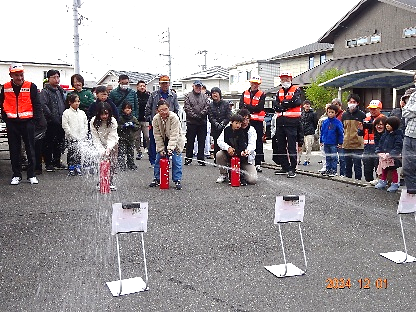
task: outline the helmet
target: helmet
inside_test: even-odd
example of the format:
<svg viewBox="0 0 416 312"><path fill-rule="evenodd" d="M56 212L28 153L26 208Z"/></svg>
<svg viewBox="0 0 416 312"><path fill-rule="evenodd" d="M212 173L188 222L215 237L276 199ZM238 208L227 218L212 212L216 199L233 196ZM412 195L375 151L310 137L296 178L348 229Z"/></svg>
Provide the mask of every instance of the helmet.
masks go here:
<svg viewBox="0 0 416 312"><path fill-rule="evenodd" d="M12 63L9 68L9 73L20 72L24 72L24 69L22 65L17 63Z"/></svg>
<svg viewBox="0 0 416 312"><path fill-rule="evenodd" d="M280 77L287 76L291 78L293 77L291 72L283 72L278 76Z"/></svg>
<svg viewBox="0 0 416 312"><path fill-rule="evenodd" d="M367 107L368 108L377 108L381 109L382 107L382 102L378 100L372 100Z"/></svg>
<svg viewBox="0 0 416 312"><path fill-rule="evenodd" d="M170 82L169 76L165 75L163 75L159 77L159 82Z"/></svg>
<svg viewBox="0 0 416 312"><path fill-rule="evenodd" d="M262 82L262 81L261 77L257 76L258 77L253 77L248 81L251 82L261 84Z"/></svg>

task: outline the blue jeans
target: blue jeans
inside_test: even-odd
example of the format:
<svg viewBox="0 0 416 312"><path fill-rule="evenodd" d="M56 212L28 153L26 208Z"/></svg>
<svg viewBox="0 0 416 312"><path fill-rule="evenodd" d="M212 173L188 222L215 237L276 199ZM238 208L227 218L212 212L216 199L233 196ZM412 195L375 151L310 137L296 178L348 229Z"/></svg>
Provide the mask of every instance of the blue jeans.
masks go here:
<svg viewBox="0 0 416 312"><path fill-rule="evenodd" d="M172 179L174 182L183 180L182 179L182 158L181 153L177 152L178 151L173 151L172 156ZM156 160L154 166L154 178L158 180L160 180L160 161L161 157L160 153L156 153Z"/></svg>
<svg viewBox="0 0 416 312"><path fill-rule="evenodd" d="M351 178L352 178L352 171L354 165L354 167L355 179L360 180L361 180L362 176L362 157L363 149L344 149L345 161L346 173L346 177Z"/></svg>
<svg viewBox="0 0 416 312"><path fill-rule="evenodd" d="M345 176L345 170L346 172L345 166L345 162L344 149L342 148L338 148L339 166L340 167L339 172L340 176Z"/></svg>
<svg viewBox="0 0 416 312"><path fill-rule="evenodd" d="M153 133L153 129L152 127L149 131L149 144L148 149L149 161L152 166L155 164L156 154L156 145Z"/></svg>
<svg viewBox="0 0 416 312"><path fill-rule="evenodd" d="M326 171L330 173L337 173L337 146L332 144L324 144L324 149L326 160Z"/></svg>

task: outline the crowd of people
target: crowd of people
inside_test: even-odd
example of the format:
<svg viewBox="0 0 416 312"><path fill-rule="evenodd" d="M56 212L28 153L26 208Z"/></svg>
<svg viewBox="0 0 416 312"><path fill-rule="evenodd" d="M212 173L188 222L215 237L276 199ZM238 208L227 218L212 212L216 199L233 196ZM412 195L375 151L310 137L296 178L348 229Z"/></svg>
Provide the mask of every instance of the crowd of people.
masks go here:
<svg viewBox="0 0 416 312"><path fill-rule="evenodd" d="M159 186L160 159L168 156L172 164L172 179L177 190L182 189L182 158L185 166L191 165L195 154L198 165L205 166L207 138L213 137L214 147L214 161L220 172L217 183L228 182L231 157L238 157L241 165L240 185L255 184L264 159L263 140L265 113L265 93L260 90L261 77L251 77L249 88L241 94L238 112L233 114L229 102L223 99L221 90L217 87L207 90L200 80L194 81L192 91L184 96L184 110L186 117L186 141L181 124L179 102L175 91L170 88L170 78L165 75L159 76L159 89L151 93L146 90L146 81L137 81L137 90L130 89L130 78L124 74L119 76L118 86L110 91L106 86L98 86L93 92L84 88L84 78L78 74L71 76L73 91L66 95L60 84L60 71L52 69L47 72L47 82L40 92L35 84L24 80L24 67L20 64L12 64L9 69L11 80L2 87L0 95L2 118L6 123L13 176L10 184L17 185L22 179L22 146L25 150L27 161L27 178L31 184L38 184L37 175L42 174L44 161L46 172L53 172L58 169L67 169L70 176L80 175L94 161L83 158L83 148L88 147L97 158L110 161L110 189L116 190L113 177L116 170L138 170L134 160L140 160L146 152L154 172L150 187ZM347 101L347 109L343 112L341 100L336 99L326 105L325 113L318 119L309 99L302 102L300 88L292 84L292 76L288 71L280 74L281 85L273 105L275 112L271 122L273 161L281 167L274 174L286 174L288 178L296 178L296 169L301 163L303 144L306 150L303 166L310 166L312 146L318 139L324 156L321 173L331 177L337 175L344 176L361 180L363 173L366 181L374 184L376 189L385 189L390 181L389 192L396 192L400 185L397 168L403 165L403 174L408 190L412 192L416 191L415 162L411 160L416 144L416 89L409 89L401 99L400 106L387 117L381 113L382 102L374 99L366 106L370 113L366 115L359 107L361 98L356 94L349 94ZM62 164L61 157L67 149L67 165ZM186 143L185 156L181 156Z"/></svg>

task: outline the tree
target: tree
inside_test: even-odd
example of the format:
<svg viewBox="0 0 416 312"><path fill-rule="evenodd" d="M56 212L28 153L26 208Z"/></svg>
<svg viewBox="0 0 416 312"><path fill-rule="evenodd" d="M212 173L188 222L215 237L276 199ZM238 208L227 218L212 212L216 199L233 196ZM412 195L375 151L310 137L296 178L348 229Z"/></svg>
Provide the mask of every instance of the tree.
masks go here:
<svg viewBox="0 0 416 312"><path fill-rule="evenodd" d="M331 102L333 99L338 97L338 89L333 87L322 87L318 85L322 83L332 79L341 75L345 72L336 68L331 68L319 74L316 78L311 80L311 84L307 86L305 92L306 98L314 103L315 108L320 109L324 109L326 104ZM345 102L349 92L343 90L341 101Z"/></svg>

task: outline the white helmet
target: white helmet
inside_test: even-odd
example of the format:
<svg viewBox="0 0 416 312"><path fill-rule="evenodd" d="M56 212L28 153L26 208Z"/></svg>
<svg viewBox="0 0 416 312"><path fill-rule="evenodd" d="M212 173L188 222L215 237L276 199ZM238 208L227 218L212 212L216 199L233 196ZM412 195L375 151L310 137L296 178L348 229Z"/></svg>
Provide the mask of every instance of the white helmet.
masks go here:
<svg viewBox="0 0 416 312"><path fill-rule="evenodd" d="M20 72L24 72L24 69L22 65L17 63L12 63L9 68L9 73Z"/></svg>
<svg viewBox="0 0 416 312"><path fill-rule="evenodd" d="M248 81L251 82L261 84L262 82L262 81L261 77L257 76L258 77L253 77Z"/></svg>
<svg viewBox="0 0 416 312"><path fill-rule="evenodd" d="M283 72L278 76L281 77L286 76L292 78L293 77L291 72Z"/></svg>

